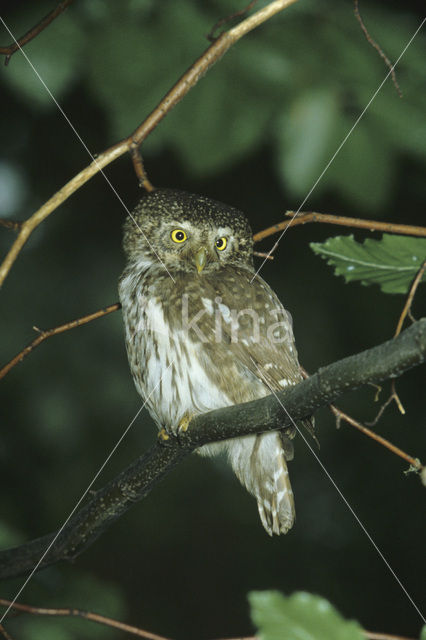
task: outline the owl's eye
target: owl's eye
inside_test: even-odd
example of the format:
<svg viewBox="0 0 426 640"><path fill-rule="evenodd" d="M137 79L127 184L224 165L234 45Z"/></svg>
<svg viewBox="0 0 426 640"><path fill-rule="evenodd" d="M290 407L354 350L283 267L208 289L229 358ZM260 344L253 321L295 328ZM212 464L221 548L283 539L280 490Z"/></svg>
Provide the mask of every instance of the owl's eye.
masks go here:
<svg viewBox="0 0 426 640"><path fill-rule="evenodd" d="M171 239L176 243L182 243L187 239L187 235L185 231L181 229L176 229L171 232Z"/></svg>
<svg viewBox="0 0 426 640"><path fill-rule="evenodd" d="M227 244L227 239L226 237L222 237L218 239L217 239L215 244L217 249L220 251L222 251L226 248Z"/></svg>

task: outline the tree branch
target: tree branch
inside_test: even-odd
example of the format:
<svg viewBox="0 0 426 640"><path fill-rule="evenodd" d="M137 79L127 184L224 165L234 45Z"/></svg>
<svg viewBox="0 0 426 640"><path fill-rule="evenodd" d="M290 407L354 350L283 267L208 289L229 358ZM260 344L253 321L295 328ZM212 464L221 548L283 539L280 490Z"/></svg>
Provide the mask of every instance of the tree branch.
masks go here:
<svg viewBox="0 0 426 640"><path fill-rule="evenodd" d="M14 231L18 231L22 227L22 223L20 221L16 221L4 219L0 219L0 226L5 227L3 228L9 229Z"/></svg>
<svg viewBox="0 0 426 640"><path fill-rule="evenodd" d="M22 612L36 615L52 617L76 617L81 618L120 630L148 640L167 640L167 638L158 635L105 616L96 613L91 611L86 611L74 608L48 608L36 607L0 598L0 606L9 607ZM367 640L415 640L410 638L362 630ZM249 637L229 638L220 640L260 640L259 636L251 636Z"/></svg>
<svg viewBox="0 0 426 640"><path fill-rule="evenodd" d="M117 310L121 309L121 304L117 302L103 309L56 327L46 330L41 330L36 327L33 328L40 334L37 337L0 369L0 380L16 365L20 362L36 348L41 343L48 338L78 327L97 319Z"/></svg>
<svg viewBox="0 0 426 640"><path fill-rule="evenodd" d="M106 166L127 152L134 153L135 146L139 146L156 127L159 123L205 74L228 50L231 46L248 33L298 0L274 0L260 10L248 17L235 27L223 33L182 76L151 113L128 137L112 146L98 156L86 167L75 176L57 192L39 209L23 223L18 235L0 267L0 286L2 285L16 259L33 231L61 204L83 185ZM139 170L138 166L138 179L140 179Z"/></svg>
<svg viewBox="0 0 426 640"><path fill-rule="evenodd" d="M334 405L332 403L329 407L331 411L336 418L337 427L342 420L359 430L363 434L374 440L384 447L410 464L412 469L421 472L424 468L419 459L418 458L414 458L406 453L378 434L372 431Z"/></svg>
<svg viewBox="0 0 426 640"><path fill-rule="evenodd" d="M318 409L331 403L344 393L368 383L374 383L401 375L405 371L426 361L426 318L423 318L401 333L398 337L360 353L343 359L318 370L316 374L289 389L277 393L280 403L273 395L242 404L216 410L196 417L191 421L188 431L177 438L169 438L166 445L158 442L144 455L140 457L103 488L96 492L82 509L73 515L59 533L47 535L17 547L0 552L0 578L12 577L30 571L43 558L37 568L42 568L60 560L76 558L82 552L135 502L145 497L157 482L196 448L207 443L239 436L289 427L292 419L299 420L311 415ZM286 407L285 412L280 402Z"/></svg>
<svg viewBox="0 0 426 640"><path fill-rule="evenodd" d="M314 212L306 212L295 215L294 211L287 211L285 215L292 218L291 220L284 220L272 226L257 232L253 237L254 242L258 242L267 237L291 227L312 222L332 224L376 231L421 237L426 237L426 227L415 226L354 218Z"/></svg>
<svg viewBox="0 0 426 640"><path fill-rule="evenodd" d="M129 634L149 640L169 640L163 636L146 631L138 627L133 626L91 611L87 611L75 608L50 608L36 607L0 598L0 606L12 608L18 611L35 615L51 617L61 617L80 618L94 622L103 625L114 628Z"/></svg>
<svg viewBox="0 0 426 640"><path fill-rule="evenodd" d="M72 0L64 0L58 4L57 7L50 12L38 23L15 42L8 46L4 47L0 47L0 54L5 56L5 65L7 66L11 57L17 50L21 48L37 36L57 17L74 1Z"/></svg>

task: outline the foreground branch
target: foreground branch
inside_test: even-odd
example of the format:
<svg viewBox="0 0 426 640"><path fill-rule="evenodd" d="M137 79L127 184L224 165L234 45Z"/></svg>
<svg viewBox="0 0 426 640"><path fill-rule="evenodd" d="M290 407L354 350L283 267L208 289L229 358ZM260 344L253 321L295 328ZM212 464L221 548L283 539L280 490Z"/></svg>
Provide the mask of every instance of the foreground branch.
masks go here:
<svg viewBox="0 0 426 640"><path fill-rule="evenodd" d="M167 640L167 638L142 629L99 614L91 611L86 611L74 608L50 608L36 607L0 598L0 606L12 608L18 611L35 615L51 617L77 617L120 630L130 634L150 640ZM362 630L367 640L414 640L410 638ZM223 639L221 640L261 640L256 635L250 637L246 637Z"/></svg>
<svg viewBox="0 0 426 640"><path fill-rule="evenodd" d="M311 415L318 409L331 403L344 393L368 383L377 383L385 379L397 377L405 371L426 361L426 318L418 321L395 338L380 345L322 368L314 375L291 388L277 393L280 403L273 394L247 403L219 409L196 417L191 421L188 431L177 439L171 437L165 445L157 442L147 453L139 458L103 488L96 492L82 509L74 514L57 534L50 534L20 546L0 552L0 578L12 577L33 570L36 565L38 569L62 560L74 559L82 552L135 502L141 500L161 478L199 446L210 442L291 426L291 419L298 420Z"/></svg>
<svg viewBox="0 0 426 640"><path fill-rule="evenodd" d="M23 223L18 235L0 267L0 286L2 285L16 259L33 231L61 204L83 185L106 166L127 152L135 156L134 148L139 146L156 127L159 123L205 74L228 50L231 46L248 33L298 0L274 0L233 28L223 33L200 57L183 75L167 94L163 98L152 112L134 132L99 155L86 167L67 183L38 210Z"/></svg>

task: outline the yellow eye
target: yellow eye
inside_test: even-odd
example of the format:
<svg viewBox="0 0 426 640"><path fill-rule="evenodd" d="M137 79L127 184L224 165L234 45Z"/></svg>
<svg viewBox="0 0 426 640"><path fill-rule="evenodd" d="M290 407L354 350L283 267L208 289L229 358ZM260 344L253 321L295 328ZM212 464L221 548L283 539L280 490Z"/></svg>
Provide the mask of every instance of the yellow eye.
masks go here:
<svg viewBox="0 0 426 640"><path fill-rule="evenodd" d="M218 239L217 239L215 244L217 249L220 251L222 251L226 248L227 244L227 239L226 237L222 237Z"/></svg>
<svg viewBox="0 0 426 640"><path fill-rule="evenodd" d="M171 232L171 239L176 243L182 243L187 239L187 235L185 231L181 229L176 229Z"/></svg>

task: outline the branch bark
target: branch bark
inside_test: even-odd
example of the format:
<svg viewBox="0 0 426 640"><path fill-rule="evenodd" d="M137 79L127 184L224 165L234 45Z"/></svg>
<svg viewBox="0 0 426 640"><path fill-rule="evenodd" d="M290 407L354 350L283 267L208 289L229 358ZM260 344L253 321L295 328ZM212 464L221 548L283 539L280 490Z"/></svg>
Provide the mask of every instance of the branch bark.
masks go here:
<svg viewBox="0 0 426 640"><path fill-rule="evenodd" d="M291 388L277 393L280 403L273 394L254 401L217 410L196 417L191 421L188 431L177 439L171 437L166 444L157 442L147 453L140 457L103 488L96 492L82 509L73 515L59 533L47 535L17 547L0 552L0 579L31 572L43 556L38 569L59 561L74 559L87 548L117 519L134 503L144 498L160 479L198 447L206 443L291 426L291 419L299 420L313 414L318 409L331 403L344 393L368 383L377 383L385 379L397 377L405 371L426 361L426 318L422 318L392 340L319 369L317 373ZM52 545L47 554L46 548ZM286 407L285 412L280 402Z"/></svg>

